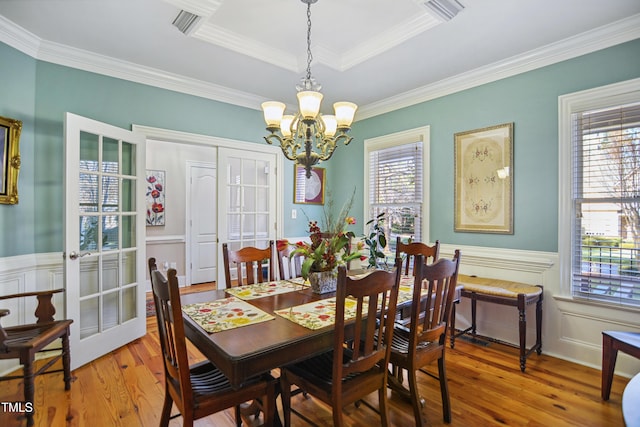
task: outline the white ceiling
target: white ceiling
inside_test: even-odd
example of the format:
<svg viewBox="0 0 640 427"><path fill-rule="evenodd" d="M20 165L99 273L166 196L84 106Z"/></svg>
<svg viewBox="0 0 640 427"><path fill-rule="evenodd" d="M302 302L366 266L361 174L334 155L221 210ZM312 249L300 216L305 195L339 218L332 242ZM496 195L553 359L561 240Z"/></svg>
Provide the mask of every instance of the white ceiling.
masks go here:
<svg viewBox="0 0 640 427"><path fill-rule="evenodd" d="M323 87L326 111L334 101L348 100L360 105L356 118L362 118L555 62L640 37L640 0L458 0L466 8L450 21L443 22L418 0L319 0L311 6L312 28L313 75ZM263 100L276 99L295 105L295 88L306 69L306 5L299 0L0 0L0 40L39 59L181 91L257 109ZM171 24L182 9L203 17L186 36Z"/></svg>

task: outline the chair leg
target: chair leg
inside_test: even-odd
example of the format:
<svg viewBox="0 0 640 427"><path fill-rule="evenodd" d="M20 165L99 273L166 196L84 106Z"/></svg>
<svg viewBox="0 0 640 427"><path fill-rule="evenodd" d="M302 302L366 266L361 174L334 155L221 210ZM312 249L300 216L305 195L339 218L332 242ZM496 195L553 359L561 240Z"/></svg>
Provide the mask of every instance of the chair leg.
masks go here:
<svg viewBox="0 0 640 427"><path fill-rule="evenodd" d="M170 419L171 411L173 405L173 401L169 392L165 387L165 397L162 410L160 424L161 427L168 427Z"/></svg>
<svg viewBox="0 0 640 427"><path fill-rule="evenodd" d="M446 375L446 369L444 353L443 353L442 357L438 359L439 380L440 384L442 402L443 410L443 419L445 423L451 423L451 411L449 395L448 387L448 383Z"/></svg>
<svg viewBox="0 0 640 427"><path fill-rule="evenodd" d="M71 386L71 379L72 381L70 366L70 356L69 333L69 328L67 328L66 334L62 336L62 355L63 371L65 386L66 391L70 390Z"/></svg>
<svg viewBox="0 0 640 427"><path fill-rule="evenodd" d="M422 409L422 405L419 393L416 375L416 370L412 369L407 369L407 374L409 382L410 398L412 405L414 413L415 422L416 426L425 426L425 421L423 418Z"/></svg>
<svg viewBox="0 0 640 427"><path fill-rule="evenodd" d="M236 427L241 427L242 423L241 413L241 409L240 405L236 405L235 408L235 413Z"/></svg>
<svg viewBox="0 0 640 427"><path fill-rule="evenodd" d="M342 408L338 408L334 407L333 409L332 407L333 415L333 423L334 427L342 427L344 426L343 417L343 413Z"/></svg>
<svg viewBox="0 0 640 427"><path fill-rule="evenodd" d="M34 378L33 361L33 357L28 357L23 361L24 388L24 393L25 403L29 403L33 404L34 400ZM31 412L25 411L25 415L27 420L27 426L33 426L34 422L33 415L35 408L32 408Z"/></svg>
<svg viewBox="0 0 640 427"><path fill-rule="evenodd" d="M387 392L387 381L385 378L384 382L379 390L379 405L381 421L381 426L385 427L389 425L388 416Z"/></svg>

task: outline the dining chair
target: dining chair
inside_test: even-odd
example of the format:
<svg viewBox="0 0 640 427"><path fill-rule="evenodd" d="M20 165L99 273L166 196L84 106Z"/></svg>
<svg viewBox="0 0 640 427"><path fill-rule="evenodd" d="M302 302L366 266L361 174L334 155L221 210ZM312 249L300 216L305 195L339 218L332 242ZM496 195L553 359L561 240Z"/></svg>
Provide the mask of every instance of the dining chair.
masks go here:
<svg viewBox="0 0 640 427"><path fill-rule="evenodd" d="M393 335L390 362L394 370L406 369L409 383L408 391L396 375L389 375L390 388L411 401L415 419L415 425L426 425L421 409L425 402L420 398L416 374L418 370L439 380L442 400L444 422L451 423L451 411L445 365L446 334L448 322L455 293L460 259L460 251L456 250L453 260L441 259L431 264L426 264L422 255L416 256L414 268L415 274L409 328L396 323ZM438 377L421 369L436 360L438 364Z"/></svg>
<svg viewBox="0 0 640 427"><path fill-rule="evenodd" d="M402 275L414 275L414 270L415 260L417 256L422 255L424 262L429 263L437 261L439 254L439 241L437 241L431 246L421 242L415 242L403 243L400 237L397 237L396 244L396 258L400 258L403 262L402 271ZM405 307L397 311L397 321L406 326L410 321L411 307ZM402 382L402 371L398 371L394 370L393 374ZM453 310L455 311L455 306Z"/></svg>
<svg viewBox="0 0 640 427"><path fill-rule="evenodd" d="M338 281L336 295L335 324L332 350L318 356L293 364L281 368L280 378L285 427L291 426L291 386L294 384L332 407L334 426L343 426L343 408L348 404L357 402L374 391L378 391L380 416L383 427L388 425L387 382L390 346L399 286L400 272L397 267L392 271L377 270L361 278L352 278L348 276L346 267L341 265L338 269ZM347 307L352 307L353 318L348 318Z"/></svg>
<svg viewBox="0 0 640 427"><path fill-rule="evenodd" d="M285 280L294 278L301 277L302 263L303 257L299 254L290 255L294 248L287 244L285 245L276 245L277 249L278 264L279 270L279 276L281 280Z"/></svg>
<svg viewBox="0 0 640 427"><path fill-rule="evenodd" d="M225 273L226 287L228 289L235 285L240 286L248 284L262 283L266 279L269 281L275 281L275 273L273 260L274 252L274 241L269 241L268 247L264 249L260 249L255 247L244 247L237 250L230 250L227 243L222 244ZM267 261L268 271L267 279L264 277L263 268L265 259ZM237 281L234 283L231 278L231 272L235 270L236 272Z"/></svg>
<svg viewBox="0 0 640 427"><path fill-rule="evenodd" d="M74 320L54 320L55 308L52 302L53 295L64 291L64 289L49 290L29 292L0 296L0 300L31 297L35 296L39 302L35 311L36 323L26 324L4 327L0 324L0 360L9 359L18 359L22 367L22 375L10 375L0 376L0 381L15 379L22 379L24 384L25 414L28 426L32 426L34 422L34 407L27 408L27 405L34 405L35 386L34 381L36 376L49 373L63 372L63 379L66 391L70 390L71 383L70 354L69 338L70 334L70 326ZM51 357L34 372L34 361L37 354L61 350L61 352ZM10 314L10 309L0 309L0 319ZM62 345L58 348L49 348L50 344L59 339ZM50 369L58 360L62 360L62 369Z"/></svg>
<svg viewBox="0 0 640 427"><path fill-rule="evenodd" d="M421 242L417 242L403 243L400 237L397 237L396 246L396 258L400 257L403 261L403 274L407 275L411 274L412 276L414 269L416 256L422 255L424 259L424 262L430 263L437 261L439 256L439 242L437 239L433 246L431 246Z"/></svg>
<svg viewBox="0 0 640 427"><path fill-rule="evenodd" d="M159 271L153 268L156 259L149 259L149 266L152 288L156 304L156 317L164 365L165 387L165 395L160 424L168 427L174 402L182 417L184 426L192 426L195 420L235 406L236 425L241 426L240 404L251 401L258 405L264 416L264 425L270 426L274 423L276 407L275 400L277 380L268 374L257 377L237 389L232 388L228 380L217 367L207 360L190 366L188 358L177 275L175 269L168 269L168 279Z"/></svg>

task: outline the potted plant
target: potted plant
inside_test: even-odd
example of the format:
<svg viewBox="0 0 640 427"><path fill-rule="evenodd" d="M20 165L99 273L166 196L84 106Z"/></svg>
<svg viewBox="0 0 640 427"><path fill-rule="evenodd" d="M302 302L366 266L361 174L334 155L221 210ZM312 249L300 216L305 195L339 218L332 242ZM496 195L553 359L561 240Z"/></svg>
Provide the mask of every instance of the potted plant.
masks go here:
<svg viewBox="0 0 640 427"><path fill-rule="evenodd" d="M376 216L376 218L370 220L366 224L370 229L370 233L364 236L364 241L368 248L369 252L368 262L369 264L369 268L379 268L388 270L389 268L384 250L387 245L387 241L384 228L385 216L385 211Z"/></svg>

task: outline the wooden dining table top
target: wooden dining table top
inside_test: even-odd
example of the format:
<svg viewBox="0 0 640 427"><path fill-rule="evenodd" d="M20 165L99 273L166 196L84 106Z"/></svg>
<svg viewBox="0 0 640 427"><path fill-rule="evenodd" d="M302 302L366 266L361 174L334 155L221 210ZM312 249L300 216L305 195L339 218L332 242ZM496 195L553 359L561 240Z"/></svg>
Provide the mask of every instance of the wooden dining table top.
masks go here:
<svg viewBox="0 0 640 427"><path fill-rule="evenodd" d="M274 319L267 321L223 331L208 333L189 316L183 313L185 328L185 334L192 343L227 376L232 386L239 387L249 379L254 376L288 364L303 360L331 349L333 344L333 328L327 327L316 330L309 329L275 313L276 310L288 308L332 297L336 293L315 294L308 286L300 289L290 292L248 300L247 302L265 312L273 315ZM219 300L231 296L224 290L215 290L181 295L182 305Z"/></svg>
<svg viewBox="0 0 640 427"><path fill-rule="evenodd" d="M183 312L185 335L200 351L226 375L233 387L239 387L255 376L308 358L330 350L333 345L334 328L330 326L312 330L275 313L276 310L286 309L321 300L335 297L335 293L315 294L308 285L293 291L247 300L249 304L273 316L274 319L218 332L208 333L195 321L190 316ZM190 304L216 301L232 296L223 289L181 295L181 302L184 306ZM398 311L411 305L410 300L397 305Z"/></svg>

